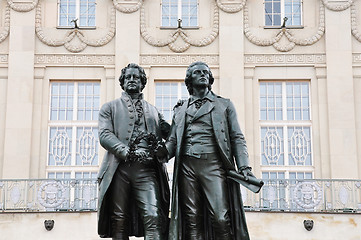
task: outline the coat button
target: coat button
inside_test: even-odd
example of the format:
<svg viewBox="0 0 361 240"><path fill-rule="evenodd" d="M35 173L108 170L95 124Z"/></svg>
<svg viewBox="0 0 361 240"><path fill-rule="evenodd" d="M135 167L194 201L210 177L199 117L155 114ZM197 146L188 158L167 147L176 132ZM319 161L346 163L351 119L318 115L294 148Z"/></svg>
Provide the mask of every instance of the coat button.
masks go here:
<svg viewBox="0 0 361 240"><path fill-rule="evenodd" d="M226 150L229 151L231 149L227 148Z"/></svg>
<svg viewBox="0 0 361 240"><path fill-rule="evenodd" d="M126 137L126 140L129 140L129 137Z"/></svg>
<svg viewBox="0 0 361 240"><path fill-rule="evenodd" d="M225 142L227 142L227 139L224 139Z"/></svg>
<svg viewBox="0 0 361 240"><path fill-rule="evenodd" d="M132 122L131 124L130 122L129 126L133 126Z"/></svg>
<svg viewBox="0 0 361 240"><path fill-rule="evenodd" d="M130 116L130 119L134 119L134 116Z"/></svg>
<svg viewBox="0 0 361 240"><path fill-rule="evenodd" d="M221 132L225 132L225 130L223 129L221 129Z"/></svg>
<svg viewBox="0 0 361 240"><path fill-rule="evenodd" d="M128 133L131 133L131 130L128 130Z"/></svg>

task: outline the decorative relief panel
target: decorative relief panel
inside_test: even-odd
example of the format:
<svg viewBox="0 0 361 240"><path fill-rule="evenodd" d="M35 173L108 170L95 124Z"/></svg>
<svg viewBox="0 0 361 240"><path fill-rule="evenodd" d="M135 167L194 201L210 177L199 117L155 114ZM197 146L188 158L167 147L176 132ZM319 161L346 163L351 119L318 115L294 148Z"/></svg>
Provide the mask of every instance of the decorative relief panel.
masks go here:
<svg viewBox="0 0 361 240"><path fill-rule="evenodd" d="M64 54L37 54L35 57L35 64L56 65L114 65L115 62L114 55L82 55L68 54L70 55ZM0 62L1 60L1 54L0 56Z"/></svg>
<svg viewBox="0 0 361 240"><path fill-rule="evenodd" d="M1 30L0 28L0 43L4 41L8 36L10 31L10 10L9 6L6 6L5 13L4 26Z"/></svg>
<svg viewBox="0 0 361 240"><path fill-rule="evenodd" d="M115 10L116 9L112 8L110 19L110 26L106 34L96 39L92 39L88 37L84 31L77 29L73 29L68 31L62 38L58 39L53 39L50 34L45 32L42 26L42 15L41 2L36 9L36 23L35 28L36 34L40 41L49 46L54 47L64 46L68 51L76 53L83 51L87 46L98 47L104 46L110 42L114 38L116 26L115 25Z"/></svg>
<svg viewBox="0 0 361 240"><path fill-rule="evenodd" d="M40 0L24 1L19 2L15 2L12 0L7 0L7 2L11 9L18 12L28 12L34 9L37 5L39 1Z"/></svg>
<svg viewBox="0 0 361 240"><path fill-rule="evenodd" d="M113 0L113 4L116 9L121 12L126 13L133 13L139 10L142 5L143 5L144 1L145 0L133 0L123 1Z"/></svg>
<svg viewBox="0 0 361 240"><path fill-rule="evenodd" d="M150 45L157 47L163 47L168 46L171 51L178 53L184 52L190 48L190 46L202 47L207 46L214 42L219 33L219 11L217 6L215 6L214 9L213 26L211 32L206 36L200 39L194 39L188 34L186 30L179 28L170 33L168 38L164 39L157 39L148 32L146 20L144 7L141 8L140 27L141 35L146 42ZM179 39L180 41L176 41ZM181 42L181 44L178 43Z"/></svg>
<svg viewBox="0 0 361 240"><path fill-rule="evenodd" d="M325 32L325 12L323 4L320 4L319 13L319 24L318 31L312 36L301 37L297 37L295 33L291 30L286 28L279 29L278 33L272 38L267 39L260 37L256 36L252 31L249 21L249 15L248 8L249 7L245 6L244 11L244 33L247 39L252 43L258 46L273 46L277 50L281 52L287 52L292 50L296 45L303 46L307 46L312 45L319 41L323 36ZM281 39L287 40L288 44L281 44Z"/></svg>
<svg viewBox="0 0 361 240"><path fill-rule="evenodd" d="M141 65L188 65L193 62L197 61L201 61L205 62L210 65L218 65L219 63L219 56L215 54L213 55L154 55L148 54L150 55L141 55L140 62Z"/></svg>
<svg viewBox="0 0 361 240"><path fill-rule="evenodd" d="M264 65L271 64L288 64L286 65L295 64L295 65L302 64L326 64L326 58L325 54L245 54L245 64L254 65L260 64ZM361 53L360 55L360 63L361 61Z"/></svg>

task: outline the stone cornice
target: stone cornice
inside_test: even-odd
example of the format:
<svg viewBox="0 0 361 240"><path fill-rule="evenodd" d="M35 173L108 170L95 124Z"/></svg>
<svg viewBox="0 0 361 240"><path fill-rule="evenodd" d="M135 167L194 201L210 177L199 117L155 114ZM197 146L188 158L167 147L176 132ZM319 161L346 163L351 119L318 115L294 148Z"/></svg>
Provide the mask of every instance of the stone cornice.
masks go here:
<svg viewBox="0 0 361 240"><path fill-rule="evenodd" d="M82 55L76 54L35 54L35 65L56 66L96 66L115 65L115 56L110 54L108 55L85 54Z"/></svg>

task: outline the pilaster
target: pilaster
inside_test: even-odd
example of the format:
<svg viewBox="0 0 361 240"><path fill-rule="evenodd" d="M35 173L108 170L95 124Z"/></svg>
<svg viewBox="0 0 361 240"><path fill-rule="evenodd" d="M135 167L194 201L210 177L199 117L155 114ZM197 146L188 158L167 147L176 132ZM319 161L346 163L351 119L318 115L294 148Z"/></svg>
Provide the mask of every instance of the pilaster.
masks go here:
<svg viewBox="0 0 361 240"><path fill-rule="evenodd" d="M329 148L331 169L331 178L346 178L353 179L358 177L358 170L355 121L354 87L352 65L352 47L350 13L350 8L343 11L334 11L327 9L325 10L326 22L325 40L326 50L327 72L327 95L329 131L329 140L330 144Z"/></svg>
<svg viewBox="0 0 361 240"><path fill-rule="evenodd" d="M34 84L34 59L35 37L35 10L27 12L18 12L11 10L9 45L8 79L7 88L7 94L4 149L3 178L29 178L29 172L31 156L33 100L34 100L33 92Z"/></svg>

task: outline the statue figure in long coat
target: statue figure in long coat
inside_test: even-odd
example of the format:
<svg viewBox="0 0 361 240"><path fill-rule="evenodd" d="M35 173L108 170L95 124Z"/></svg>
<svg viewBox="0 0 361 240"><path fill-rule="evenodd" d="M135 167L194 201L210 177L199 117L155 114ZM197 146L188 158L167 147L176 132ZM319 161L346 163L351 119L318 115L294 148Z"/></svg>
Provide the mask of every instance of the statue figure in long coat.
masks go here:
<svg viewBox="0 0 361 240"><path fill-rule="evenodd" d="M141 92L145 86L147 80L143 68L135 64L130 64L123 69L119 80L121 86L124 91L121 97L102 106L99 116L99 135L100 143L107 151L99 172L98 232L101 237L111 237L118 240L129 239L129 236L144 236L146 240L151 239L157 239L162 240L167 239L168 231L169 195L168 177L163 161L165 157L157 152L160 142L167 137L169 130L169 125L155 107L144 100Z"/></svg>
<svg viewBox="0 0 361 240"><path fill-rule="evenodd" d="M214 79L208 65L202 62L195 62L188 67L185 82L190 95L189 99L178 104L175 108L170 135L166 143L166 147L170 158L175 155L172 195L170 231L169 240L210 240L214 239L231 240L248 240L249 238L241 196L239 184L226 177L231 170L245 178L253 176L251 169L248 165L248 154L245 139L239 126L235 109L231 101L214 94L211 89Z"/></svg>

